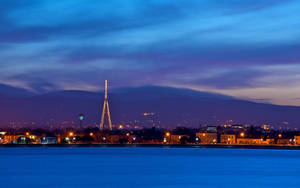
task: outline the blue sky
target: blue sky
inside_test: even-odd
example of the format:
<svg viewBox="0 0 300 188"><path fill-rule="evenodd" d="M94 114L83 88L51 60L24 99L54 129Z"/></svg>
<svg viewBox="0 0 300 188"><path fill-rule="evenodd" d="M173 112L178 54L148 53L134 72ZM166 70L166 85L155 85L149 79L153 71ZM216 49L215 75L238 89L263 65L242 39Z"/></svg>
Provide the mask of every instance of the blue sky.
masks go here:
<svg viewBox="0 0 300 188"><path fill-rule="evenodd" d="M252 100L285 105L300 105L300 0L197 0L146 0L62 0L58 1L48 0L28 0L24 1L14 0L2 0L0 8L0 83L21 87L37 92L44 92L65 89L76 89L94 91L103 89L103 79L108 79L113 87L152 85L158 85L190 88L199 90L212 91Z"/></svg>

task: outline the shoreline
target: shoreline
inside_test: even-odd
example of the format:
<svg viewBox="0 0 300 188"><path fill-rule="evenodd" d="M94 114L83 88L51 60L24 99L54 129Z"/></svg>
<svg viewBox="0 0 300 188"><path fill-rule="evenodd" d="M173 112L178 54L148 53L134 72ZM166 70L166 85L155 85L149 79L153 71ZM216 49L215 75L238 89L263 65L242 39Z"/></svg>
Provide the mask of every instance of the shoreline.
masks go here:
<svg viewBox="0 0 300 188"><path fill-rule="evenodd" d="M268 149L289 150L300 150L300 145L233 145L211 144L185 144L187 145L179 144L0 144L0 148L8 148L12 147L16 148L21 147L143 147L147 148L151 147L156 148L154 147L169 148L213 148L234 149Z"/></svg>

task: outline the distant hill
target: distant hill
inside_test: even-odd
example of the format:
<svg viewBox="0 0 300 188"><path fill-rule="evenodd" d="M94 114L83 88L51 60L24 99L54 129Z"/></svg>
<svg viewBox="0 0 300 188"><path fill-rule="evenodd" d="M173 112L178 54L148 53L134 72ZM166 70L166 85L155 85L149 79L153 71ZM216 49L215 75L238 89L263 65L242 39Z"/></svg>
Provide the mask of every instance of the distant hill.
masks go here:
<svg viewBox="0 0 300 188"><path fill-rule="evenodd" d="M7 85L1 84L0 85L0 97L24 97L33 96L34 94L24 89L12 87Z"/></svg>
<svg viewBox="0 0 300 188"><path fill-rule="evenodd" d="M112 118L114 124L128 124L126 123L141 125L141 124L150 126L152 120L158 125L162 125L166 127L186 126L193 127L199 127L200 124L219 124L231 120L235 123L260 125L265 123L270 124L281 125L289 123L291 127L299 127L300 123L300 107L282 106L250 102L219 94L167 87L147 86L134 88L121 88L112 90L109 94L110 106ZM8 87L8 91L3 92L7 86L0 86L0 125L4 126L13 121L18 122L35 122L40 125L45 126L51 124L58 124L64 121L73 122L78 125L77 115L81 113L85 114L84 124L96 125L99 121L103 103L103 93L98 93L82 91L61 91L38 95L34 95L25 90ZM142 115L146 112L152 114L148 116Z"/></svg>

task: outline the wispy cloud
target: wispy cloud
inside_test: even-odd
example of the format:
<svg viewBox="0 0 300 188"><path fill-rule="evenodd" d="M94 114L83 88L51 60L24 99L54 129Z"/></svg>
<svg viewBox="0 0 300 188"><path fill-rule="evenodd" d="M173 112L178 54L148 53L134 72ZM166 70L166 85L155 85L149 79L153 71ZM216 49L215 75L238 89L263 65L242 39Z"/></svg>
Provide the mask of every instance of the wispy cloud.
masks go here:
<svg viewBox="0 0 300 188"><path fill-rule="evenodd" d="M253 89L277 87L285 82L289 83L290 87L298 87L299 71L300 27L299 12L300 2L276 0L272 1L256 0L230 1L193 0L188 2L181 0L165 0L133 1L113 0L109 1L87 0L65 0L57 1L47 0L43 1L31 0L26 1L6 0L1 2L0 13L0 62L1 68L0 83L15 83L39 92L61 89L77 88L80 84L82 89L89 90L101 89L102 79L111 79L115 86L150 85L183 85L187 87L223 90L232 89L236 90ZM249 98L258 98L249 93ZM274 67L284 67L279 69Z"/></svg>

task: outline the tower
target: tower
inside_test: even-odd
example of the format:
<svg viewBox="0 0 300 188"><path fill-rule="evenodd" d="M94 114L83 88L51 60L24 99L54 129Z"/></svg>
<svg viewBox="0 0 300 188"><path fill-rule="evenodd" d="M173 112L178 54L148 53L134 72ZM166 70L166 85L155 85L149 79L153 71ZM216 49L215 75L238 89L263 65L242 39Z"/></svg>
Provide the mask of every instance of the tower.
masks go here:
<svg viewBox="0 0 300 188"><path fill-rule="evenodd" d="M108 87L108 83L106 79L105 82L105 92L104 103L103 107L101 120L100 125L100 130L102 131L106 128L104 127L105 123L105 115L107 118L108 122L108 126L109 130L112 130L112 126L110 113L109 109L108 98L107 91Z"/></svg>

